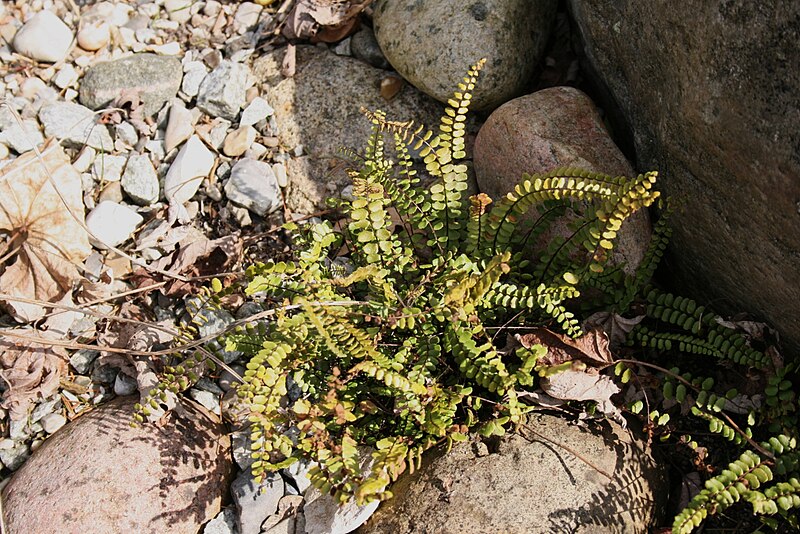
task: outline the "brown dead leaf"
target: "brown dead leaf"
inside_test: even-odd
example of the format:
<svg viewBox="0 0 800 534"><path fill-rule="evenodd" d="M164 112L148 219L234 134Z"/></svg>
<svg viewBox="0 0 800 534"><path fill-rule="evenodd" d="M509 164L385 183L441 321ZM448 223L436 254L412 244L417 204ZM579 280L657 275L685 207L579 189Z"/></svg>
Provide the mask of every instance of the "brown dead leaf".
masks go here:
<svg viewBox="0 0 800 534"><path fill-rule="evenodd" d="M310 39L315 37L319 40L326 42L335 42L344 38L356 28L358 14L369 5L372 0L299 0L289 14L283 29L284 36L289 39Z"/></svg>
<svg viewBox="0 0 800 534"><path fill-rule="evenodd" d="M621 390L609 377L595 373L570 369L541 379L540 386L546 394L557 399L577 401L597 401L598 409L605 414L612 415L617 415L619 411L609 398Z"/></svg>
<svg viewBox="0 0 800 534"><path fill-rule="evenodd" d="M35 401L44 399L54 394L58 389L60 378L67 372L67 356L64 348L23 341L12 341L0 335L0 374L7 387L2 397L0 405L9 412L9 417L13 420L19 420L26 417L31 406ZM24 330L14 329L14 332L35 332L32 330ZM48 337L48 331L37 334L43 337Z"/></svg>
<svg viewBox="0 0 800 534"><path fill-rule="evenodd" d="M602 329L608 337L612 347L618 347L624 345L628 334L645 318L645 314L631 318L625 318L618 314L611 312L597 312L586 319L582 325L583 330L588 330L598 328Z"/></svg>
<svg viewBox="0 0 800 534"><path fill-rule="evenodd" d="M87 234L81 224L84 218L80 177L59 145L52 138L41 149L41 162L32 150L0 170L0 229L11 236L10 249L16 252L16 260L0 277L0 291L14 296L50 302L61 298L72 289L73 282L80 279L79 266L91 252ZM19 321L31 321L41 318L45 313L41 305L19 303L9 300L4 302L5 308ZM54 188L54 183L66 202L66 206ZM44 167L50 171L51 181Z"/></svg>
<svg viewBox="0 0 800 534"><path fill-rule="evenodd" d="M227 271L240 262L243 254L243 244L240 235L229 235L214 240L210 240L201 234L188 234L186 241L180 241L178 250L169 255L163 257L152 264L153 268L191 277L213 275ZM190 293L193 287L192 282L184 282L180 280L174 279L169 281L164 290L165 294L171 296L180 296ZM139 268L134 274L138 286L149 285L155 281L154 274Z"/></svg>
<svg viewBox="0 0 800 534"><path fill-rule="evenodd" d="M569 361L578 360L595 367L604 367L613 362L613 357L608 347L609 343L608 338L605 333L598 329L592 330L577 338L573 339L568 336L554 332L546 328L532 328L531 332L517 336L518 341L526 348L530 348L534 345L538 344L548 348L548 353L539 361L548 366L559 365Z"/></svg>

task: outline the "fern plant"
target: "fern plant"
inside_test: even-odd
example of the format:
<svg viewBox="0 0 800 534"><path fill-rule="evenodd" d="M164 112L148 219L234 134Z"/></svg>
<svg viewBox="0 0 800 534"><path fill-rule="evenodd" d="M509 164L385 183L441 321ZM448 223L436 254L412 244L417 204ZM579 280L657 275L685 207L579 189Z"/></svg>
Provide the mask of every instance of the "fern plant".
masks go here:
<svg viewBox="0 0 800 534"><path fill-rule="evenodd" d="M484 60L472 67L448 103L436 133L410 122L389 120L383 112L363 110L374 127L362 154L353 153L353 199L338 202L344 221L286 225L297 247L294 261L258 263L247 268L243 293L271 311L256 322L223 335L211 348L244 353L248 363L238 393L248 406L255 479L300 461L310 462L310 483L344 503L352 498L360 505L391 497L390 485L404 472L418 468L423 452L436 445L465 441L469 432L500 436L531 409L518 395L537 386L538 376L555 373L564 366L549 366L546 346L506 348L504 331L509 326L545 326L576 338L582 334L580 314L607 309L619 314L643 308L647 317L626 339L639 350L675 350L752 368L769 368L768 357L713 321L715 317L689 299L669 295L647 285L670 237L666 217L658 222L646 257L632 276L608 261L621 224L636 211L651 205L659 198L654 171L630 179L566 168L524 177L508 195L494 201L482 193L468 198L465 127L472 92ZM742 449L741 458L707 483L707 488L676 519L674 532L689 532L706 517L739 500L751 501L757 514L796 508L798 479L795 457L794 398L782 371L773 372L764 409L747 414L749 425L738 425L725 412L732 392L713 393L714 380L662 368L659 385L662 405L645 408L648 397L630 403L631 413L642 413L651 424L668 430L677 404ZM214 360L200 351L167 367L164 379L138 411L143 421L171 395L197 380L199 364ZM647 363L644 356L613 362L621 383L639 383L635 371ZM531 249L559 218L570 213L568 228L540 249ZM206 300L213 306L236 287L214 282ZM753 441L757 424L773 426L764 444ZM419 178L410 151L418 151L428 176ZM197 325L195 319L183 327L188 337ZM386 138L391 140L394 156L387 155Z"/></svg>
<svg viewBox="0 0 800 534"><path fill-rule="evenodd" d="M295 261L258 263L247 270L246 296L276 310L271 322L229 333L218 341L223 350L244 352L249 361L238 394L249 404L254 477L258 479L300 460L313 462L309 477L313 485L344 502L353 497L360 504L391 497L389 486L402 472L416 468L424 451L437 444L464 441L473 429L485 435L501 434L531 408L516 400L519 389L534 387L538 361L547 352L543 346L505 351L497 342L497 333L504 324L546 325L574 336L582 332L570 304L584 289L598 286L621 223L638 209L651 205L658 197L653 172L630 179L571 169L558 169L542 175L526 175L512 193L494 202L485 195L468 196L465 138L466 113L483 60L473 65L448 104L436 134L410 122L391 121L381 111L363 111L374 128L356 168L351 170L355 199L339 204L347 222L336 227L327 221L299 227L289 223L298 250ZM549 228L558 214L576 212L568 234L556 239L548 248L530 253L525 244ZM153 390L152 406L168 392L182 389L195 377L187 360L167 369L163 386ZM423 187L409 153L418 150L433 185ZM519 229L520 222L532 208L541 214L535 222ZM396 160L388 158L384 138L392 138ZM365 464L363 450L371 451Z"/></svg>

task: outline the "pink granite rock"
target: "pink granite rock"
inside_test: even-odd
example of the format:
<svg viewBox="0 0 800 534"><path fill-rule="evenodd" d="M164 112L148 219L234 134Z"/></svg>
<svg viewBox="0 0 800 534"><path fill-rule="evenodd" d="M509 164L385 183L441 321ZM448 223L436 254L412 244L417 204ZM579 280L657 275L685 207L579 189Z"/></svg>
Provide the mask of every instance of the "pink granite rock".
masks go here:
<svg viewBox="0 0 800 534"><path fill-rule="evenodd" d="M22 468L17 471L2 493L6 527L9 532L27 532L41 534L100 532L108 533L161 532L194 534L220 511L222 496L227 490L231 468L229 440L218 421L190 406L184 406L183 415L171 414L163 429L151 424L132 429L133 397L116 399L79 418L57 432L38 449Z"/></svg>

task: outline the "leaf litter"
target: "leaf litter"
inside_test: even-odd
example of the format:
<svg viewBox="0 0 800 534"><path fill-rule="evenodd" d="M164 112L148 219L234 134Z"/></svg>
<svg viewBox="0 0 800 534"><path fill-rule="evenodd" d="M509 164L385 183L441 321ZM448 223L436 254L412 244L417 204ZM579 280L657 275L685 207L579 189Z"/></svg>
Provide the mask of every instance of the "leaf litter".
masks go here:
<svg viewBox="0 0 800 534"><path fill-rule="evenodd" d="M609 348L609 337L600 329L592 330L574 339L564 334L560 334L546 328L531 328L530 332L516 336L517 341L524 347L529 349L536 345L544 346L548 352L538 361L546 367L552 367L570 364L568 368L541 378L539 384L546 397L539 394L530 394L528 398L542 405L553 407L567 401L594 401L601 412L614 419L624 426L625 422L619 409L611 400L612 396L620 392L620 389L612 379L607 376L600 374L600 370L613 363L614 359Z"/></svg>

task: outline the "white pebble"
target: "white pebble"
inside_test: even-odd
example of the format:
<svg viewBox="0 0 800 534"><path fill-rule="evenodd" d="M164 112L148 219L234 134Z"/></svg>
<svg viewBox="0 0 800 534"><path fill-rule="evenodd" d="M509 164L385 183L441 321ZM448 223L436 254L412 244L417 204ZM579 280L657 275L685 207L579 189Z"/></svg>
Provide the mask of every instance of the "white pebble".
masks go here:
<svg viewBox="0 0 800 534"><path fill-rule="evenodd" d="M188 96L193 97L198 94L200 85L208 73L208 72L203 62L199 61L192 61L184 64L184 75L181 90Z"/></svg>
<svg viewBox="0 0 800 534"><path fill-rule="evenodd" d="M123 143L128 148L132 147L137 144L139 139L138 134L134 126L127 122L122 122L119 124L115 125L116 140Z"/></svg>
<svg viewBox="0 0 800 534"><path fill-rule="evenodd" d="M181 47L179 43L174 41L172 42L160 45L154 45L149 48L156 53L162 55L178 55L181 51Z"/></svg>
<svg viewBox="0 0 800 534"><path fill-rule="evenodd" d="M90 241L97 249L104 249L108 246L116 246L127 240L143 220L139 214L129 208L117 203L109 201L102 201L86 217L86 225L94 236L90 236Z"/></svg>
<svg viewBox="0 0 800 534"><path fill-rule="evenodd" d="M75 83L79 76L77 72L71 64L67 63L60 68L53 80L53 83L61 89L65 89Z"/></svg>
<svg viewBox="0 0 800 534"><path fill-rule="evenodd" d="M253 125L273 114L274 110L267 102L267 101L260 97L255 97L244 110L242 113L240 121L240 126L246 126Z"/></svg>
<svg viewBox="0 0 800 534"><path fill-rule="evenodd" d="M93 165L93 171L94 175L98 181L113 182L120 181L125 164L127 160L125 156L120 156L104 154L94 160Z"/></svg>
<svg viewBox="0 0 800 534"><path fill-rule="evenodd" d="M283 163L277 163L272 164L272 169L277 181L278 185L282 188L288 187L288 179L285 167Z"/></svg>
<svg viewBox="0 0 800 534"><path fill-rule="evenodd" d="M44 81L36 77L32 77L24 80L19 87L21 94L21 96L27 99L32 100L40 94L46 91L47 86Z"/></svg>
<svg viewBox="0 0 800 534"><path fill-rule="evenodd" d="M95 51L107 45L110 40L110 29L108 24L103 21L95 21L85 25L78 33L77 38L78 45L83 49L89 51Z"/></svg>
<svg viewBox="0 0 800 534"><path fill-rule="evenodd" d="M51 413L42 417L40 422L45 432L49 434L52 434L58 430L66 424L66 419L63 415L55 413Z"/></svg>
<svg viewBox="0 0 800 534"><path fill-rule="evenodd" d="M164 147L167 152L171 151L189 138L194 132L194 123L192 113L186 109L181 100L176 98L172 102L169 111L169 117L164 136Z"/></svg>
<svg viewBox="0 0 800 534"><path fill-rule="evenodd" d="M164 188L165 196L170 203L181 205L189 201L199 188L204 178L208 176L215 162L215 156L196 135L192 135L177 154L170 167L165 178Z"/></svg>
<svg viewBox="0 0 800 534"><path fill-rule="evenodd" d="M96 156L96 150L89 146L85 146L78 155L76 159L73 163L73 167L79 172L83 173L87 171L90 167L94 160Z"/></svg>
<svg viewBox="0 0 800 534"><path fill-rule="evenodd" d="M16 34L13 41L13 46L16 52L39 61L56 62L65 57L71 45L73 37L72 30L57 16L52 11L44 10L31 17Z"/></svg>
<svg viewBox="0 0 800 534"><path fill-rule="evenodd" d="M164 0L164 6L168 13L169 19L180 23L184 23L190 20L192 14L191 12L192 0Z"/></svg>

